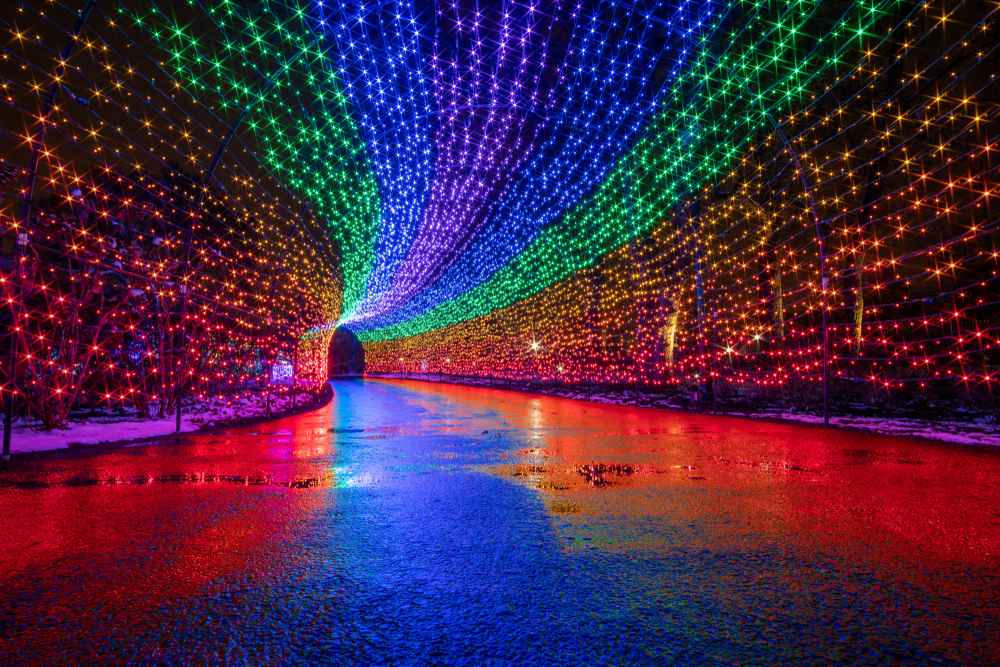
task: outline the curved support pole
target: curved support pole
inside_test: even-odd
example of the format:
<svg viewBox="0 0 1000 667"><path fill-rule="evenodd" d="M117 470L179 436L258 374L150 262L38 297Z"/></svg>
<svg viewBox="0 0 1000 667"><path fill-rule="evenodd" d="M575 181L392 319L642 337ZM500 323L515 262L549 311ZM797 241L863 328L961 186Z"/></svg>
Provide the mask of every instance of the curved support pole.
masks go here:
<svg viewBox="0 0 1000 667"><path fill-rule="evenodd" d="M190 224L186 235L180 287L181 295L179 332L181 347L184 347L188 276L190 265L190 255L195 226L199 217L209 185L214 177L214 173L221 159L236 131L248 113L259 100L263 99L265 95L277 81L279 76L304 54L309 47L305 47L270 78L264 86L242 111L230 129L216 153L206 175L204 183L190 217ZM181 426L181 404L183 393L183 377L178 359L178 373L175 387L176 407L175 432L179 433Z"/></svg>
<svg viewBox="0 0 1000 667"><path fill-rule="evenodd" d="M705 305L704 266L705 262L700 225L700 207L697 200L688 204L687 209L694 207L694 215L688 214L688 222L695 226L696 233L695 260L696 304L696 316L698 335L697 349L699 361L698 381L695 386L692 401L700 400L700 392L705 385L706 366L705 359L706 355L705 332ZM693 401L690 406L693 410L696 406Z"/></svg>
<svg viewBox="0 0 1000 667"><path fill-rule="evenodd" d="M780 125L767 110L759 96L755 95L750 87L749 81L736 78L731 70L716 55L709 52L708 54L716 64L726 70L732 80L740 80L744 91L759 108L761 112L768 120L778 135L789 154L796 168L808 199L816 230L820 264L822 296L823 367L824 426L829 426L829 380L828 281L826 262L825 237L822 218L819 214L806 174L794 149L781 129Z"/></svg>
<svg viewBox="0 0 1000 667"><path fill-rule="evenodd" d="M808 199L816 230L820 263L822 298L823 367L823 386L824 426L829 426L829 360L828 301L828 282L823 224L822 219L819 215L812 192L803 168L795 151L776 121L769 114L768 118L790 155L802 182Z"/></svg>
<svg viewBox="0 0 1000 667"><path fill-rule="evenodd" d="M181 297L179 313L179 324L180 348L184 347L185 326L188 289L187 285L190 266L190 256L195 226L199 217L207 191L214 177L214 173L221 159L236 131L250 109L249 105L241 113L230 129L213 158L198 197L190 215L190 221L185 240L185 246L182 264L180 287ZM181 404L183 393L183 375L179 358L176 363L177 369L177 377L175 383L175 432L179 433L181 428Z"/></svg>
<svg viewBox="0 0 1000 667"><path fill-rule="evenodd" d="M61 86L61 79L65 74L66 62L72 54L78 37L84 26L96 0L90 0L78 16L69 39L62 52L59 65L56 69L45 100L39 119L39 125L30 141L31 153L22 204L21 223L26 224L30 213L34 186L38 164L43 147L49 117L54 109L56 96Z"/></svg>
<svg viewBox="0 0 1000 667"><path fill-rule="evenodd" d="M718 318L717 302L714 275L711 279L712 309L712 326L713 332L712 351L712 379L711 383L712 391L712 414L718 414L718 382L719 378L718 359L718 344L717 340Z"/></svg>
<svg viewBox="0 0 1000 667"><path fill-rule="evenodd" d="M27 233L20 230L27 226L30 215L34 187L38 164L43 147L49 117L54 109L56 95L61 87L61 81L66 71L66 62L72 54L78 37L84 26L96 0L89 0L78 16L71 34L61 54L60 63L56 69L40 114L38 127L30 141L31 155L27 172L19 224L17 226L17 247L13 286L20 294L20 289L23 255L27 241ZM12 330L8 363L10 390L9 395L4 403L4 426L2 450L3 461L9 460L14 400L16 392L16 363L18 338ZM15 324L17 319L17 307L12 303Z"/></svg>

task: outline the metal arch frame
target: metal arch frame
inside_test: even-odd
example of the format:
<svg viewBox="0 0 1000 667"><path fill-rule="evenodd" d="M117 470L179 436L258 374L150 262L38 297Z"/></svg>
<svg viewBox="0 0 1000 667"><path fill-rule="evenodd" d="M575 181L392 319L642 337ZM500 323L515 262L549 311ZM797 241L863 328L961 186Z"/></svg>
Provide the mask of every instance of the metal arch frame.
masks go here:
<svg viewBox="0 0 1000 667"><path fill-rule="evenodd" d="M823 354L823 380L824 426L829 427L829 330L828 277L825 245L824 222L818 211L806 173L802 166L798 155L782 130L780 124L763 104L762 98L754 93L748 80L735 77L732 71L716 54L709 50L705 52L706 56L728 72L731 79L739 80L743 90L750 98L750 104L755 104L767 119L789 154L802 183L814 221L820 262L822 314ZM713 313L713 338L715 340L718 316L715 295L716 288L713 278L712 283ZM713 370L718 366L715 360L718 354L717 345L713 344ZM717 411L717 398L713 392L713 412ZM713 390L719 375L715 371L713 379ZM701 279L700 268L697 268L697 280ZM701 313L699 308L699 323Z"/></svg>
<svg viewBox="0 0 1000 667"><path fill-rule="evenodd" d="M267 93L298 59L322 38L322 36L300 50L293 58L278 66L278 71L267 82L241 112L217 150L213 158L190 216L190 222L186 235L180 282L181 300L180 304L178 334L180 338L180 348L185 346L187 301L188 291L187 286L190 270L190 257L195 227L200 216L206 194L214 178L215 172L229 144L244 119L257 102L263 99ZM177 375L175 382L175 433L180 433L184 378L182 365L179 359Z"/></svg>
<svg viewBox="0 0 1000 667"><path fill-rule="evenodd" d="M742 87L766 118L781 141L785 149L789 154L798 174L808 200L815 227L820 263L823 352L823 400L824 426L828 427L830 422L829 407L829 308L827 261L825 246L824 222L818 211L809 182L798 155L782 130L781 126L764 105L760 96L756 95L750 87L749 81L741 78ZM708 53L717 64L726 69L732 79L737 79L732 71L714 54Z"/></svg>
<svg viewBox="0 0 1000 667"><path fill-rule="evenodd" d="M829 306L827 265L825 247L824 222L818 213L813 194L798 156L776 121L768 113L768 118L792 159L801 181L808 199L816 230L818 248L820 263L822 306L823 358L823 384L824 426L828 427L830 422L829 411Z"/></svg>
<svg viewBox="0 0 1000 667"><path fill-rule="evenodd" d="M180 283L181 300L180 304L178 334L180 338L180 347L183 347L186 333L187 283L189 278L190 262L190 256L195 226L201 212L206 194L214 177L214 173L221 159L237 129L256 100L261 98L273 83L273 79L258 96L242 111L237 119L230 127L229 131L214 156L190 216L190 221L185 238L185 245L181 271L182 275ZM183 396L183 368L179 358L175 384L175 432L179 433L181 429L181 404Z"/></svg>
<svg viewBox="0 0 1000 667"><path fill-rule="evenodd" d="M62 79L66 72L66 61L71 57L78 37L86 23L90 12L96 4L96 0L89 0L77 16L73 29L60 57L60 62L55 71L40 115L38 128L29 140L31 147L31 155L27 171L19 225L27 226L31 211L33 194L39 159L43 148L49 118L55 106L55 99L58 92L62 87ZM14 401L17 391L16 370L15 372L18 338L12 327L8 367L9 371L10 393L5 403L4 410L2 456L4 461L9 461ZM18 232L16 259L14 270L14 286L18 288L19 296L24 249L27 243L26 232ZM12 301L15 323L19 305Z"/></svg>
<svg viewBox="0 0 1000 667"><path fill-rule="evenodd" d="M799 159L777 121L764 109L761 101L750 88L748 82L743 82L744 87L765 114L790 155L803 184L816 227L822 285L824 421L829 426L829 351L827 275L826 258L822 220L818 213L810 185ZM44 142L48 119L54 107L55 98L66 70L65 62L71 55L78 36L97 0L89 0L78 16L72 34L63 51L60 63L55 72L39 121L39 127L30 141L32 147L20 220L26 223L29 216L38 162ZM215 154L190 217L190 224L186 234L182 274L179 332L182 347L184 342L191 246L193 242L194 229L204 204L205 197L221 158L242 122L254 104L265 96L281 75L279 71L241 112ZM3 459L9 459L13 406L16 384L13 368L16 356L17 338L12 336L10 349L11 395L5 403L3 450ZM175 391L176 401L176 431L180 431L183 390L183 373L179 368ZM19 236L17 247L17 261L16 274L19 279L24 245ZM293 59L282 67L284 71L310 47L306 47ZM302 216L309 206L307 202L296 223L297 231ZM278 266L283 262L287 243ZM268 398L270 398L270 377L268 383ZM269 314L268 329L270 333L271 319ZM277 281L272 284L272 295Z"/></svg>

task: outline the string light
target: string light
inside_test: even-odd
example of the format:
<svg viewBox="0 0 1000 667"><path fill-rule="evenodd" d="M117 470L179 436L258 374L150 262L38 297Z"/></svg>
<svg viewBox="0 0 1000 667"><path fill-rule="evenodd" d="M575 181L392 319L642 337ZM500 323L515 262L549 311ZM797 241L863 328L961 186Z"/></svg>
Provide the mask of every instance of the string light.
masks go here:
<svg viewBox="0 0 1000 667"><path fill-rule="evenodd" d="M8 312L6 391L17 390L32 413L54 426L77 404L169 411L178 385L195 396L246 396L292 368L298 381L325 381L328 350L338 327L358 335L370 373L414 371L568 382L706 384L729 392L784 391L823 383L825 344L832 382L888 396L905 387L992 395L997 350L996 147L995 5L836 0L502 3L323 2L246 5L223 0L175 5L97 5L65 58L66 29L76 21L76 7L23 8L11 22L2 95L15 122L3 124L3 297ZM31 216L19 215L29 179L36 181ZM51 114L38 103L58 78ZM33 148L40 158L34 176L26 168Z"/></svg>

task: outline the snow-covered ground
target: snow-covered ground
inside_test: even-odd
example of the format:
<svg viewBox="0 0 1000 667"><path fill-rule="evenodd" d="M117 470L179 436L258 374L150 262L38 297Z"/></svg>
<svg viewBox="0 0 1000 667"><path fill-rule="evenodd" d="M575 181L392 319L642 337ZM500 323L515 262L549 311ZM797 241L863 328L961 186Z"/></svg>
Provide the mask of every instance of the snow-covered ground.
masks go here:
<svg viewBox="0 0 1000 667"><path fill-rule="evenodd" d="M875 417L849 416L831 416L830 425L867 431L879 434L907 437L917 437L961 444L1000 446L1000 426L983 423L955 421L933 421L902 418L890 419ZM823 424L823 417L818 415L781 412L757 412L745 414L749 418L779 419L812 424Z"/></svg>
<svg viewBox="0 0 1000 667"><path fill-rule="evenodd" d="M39 430L23 423L15 423L12 430L11 454L43 451L67 448L71 445L91 445L175 434L175 416L171 415L162 419L143 419L134 417L106 415L85 420L68 422L65 427L49 431ZM254 396L232 400L208 399L185 405L182 413L181 432L192 432L204 427L223 425L238 419L266 416L266 396ZM290 394L273 394L271 398L272 415L277 415L292 408L292 398ZM302 407L312 403L312 394L299 393L297 406Z"/></svg>
<svg viewBox="0 0 1000 667"><path fill-rule="evenodd" d="M985 419L971 417L967 420L925 420L909 418L893 418L854 416L831 416L831 426L854 429L884 435L923 438L958 444L1000 446L1000 424L988 423ZM606 404L635 405L687 411L690 404L682 398L652 397L631 392L598 389L586 391L570 386L551 386L533 387L527 383L519 387L515 383L499 382L495 383L486 378L468 378L428 375L388 374L377 377L394 377L435 382L447 382L465 385L518 390ZM787 421L822 425L822 415L776 410L758 409L750 412L725 412L727 416Z"/></svg>
<svg viewBox="0 0 1000 667"><path fill-rule="evenodd" d="M14 424L11 450L13 454L60 449L75 445L87 445L172 435L175 431L175 420L172 415L162 419L143 419L124 417L105 416L69 423L65 429L41 431L24 424ZM848 428L886 435L923 438L959 444L1000 446L1000 425L988 423L984 419L954 420L928 420L855 416L832 416L831 426ZM266 416L265 396L252 396L236 400L208 399L193 406L187 405L182 415L181 432L190 432L206 427L223 425L245 418ZM610 391L583 391L570 387L533 387L525 385L522 390L580 400L610 404L631 405L687 410L686 402L681 399L638 397L632 392ZM821 415L774 410L757 410L750 412L727 412L729 416L797 422L807 424L823 424ZM291 408L291 395L275 393L272 397L272 414L277 415ZM450 378L442 381L475 386L487 387L494 383L482 378ZM312 401L311 394L299 394L298 404L301 408ZM401 379L426 379L399 375ZM497 388L518 388L497 384ZM435 375L427 380L439 381Z"/></svg>

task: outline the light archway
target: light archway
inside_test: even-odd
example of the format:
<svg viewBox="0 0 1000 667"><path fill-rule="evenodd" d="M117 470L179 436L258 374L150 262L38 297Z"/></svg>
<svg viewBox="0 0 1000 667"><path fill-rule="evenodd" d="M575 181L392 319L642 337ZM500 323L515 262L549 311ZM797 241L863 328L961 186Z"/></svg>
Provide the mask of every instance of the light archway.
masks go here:
<svg viewBox="0 0 1000 667"><path fill-rule="evenodd" d="M328 353L328 375L329 379L351 375L361 375L364 371L364 348L353 333L344 328L337 328L331 338Z"/></svg>

